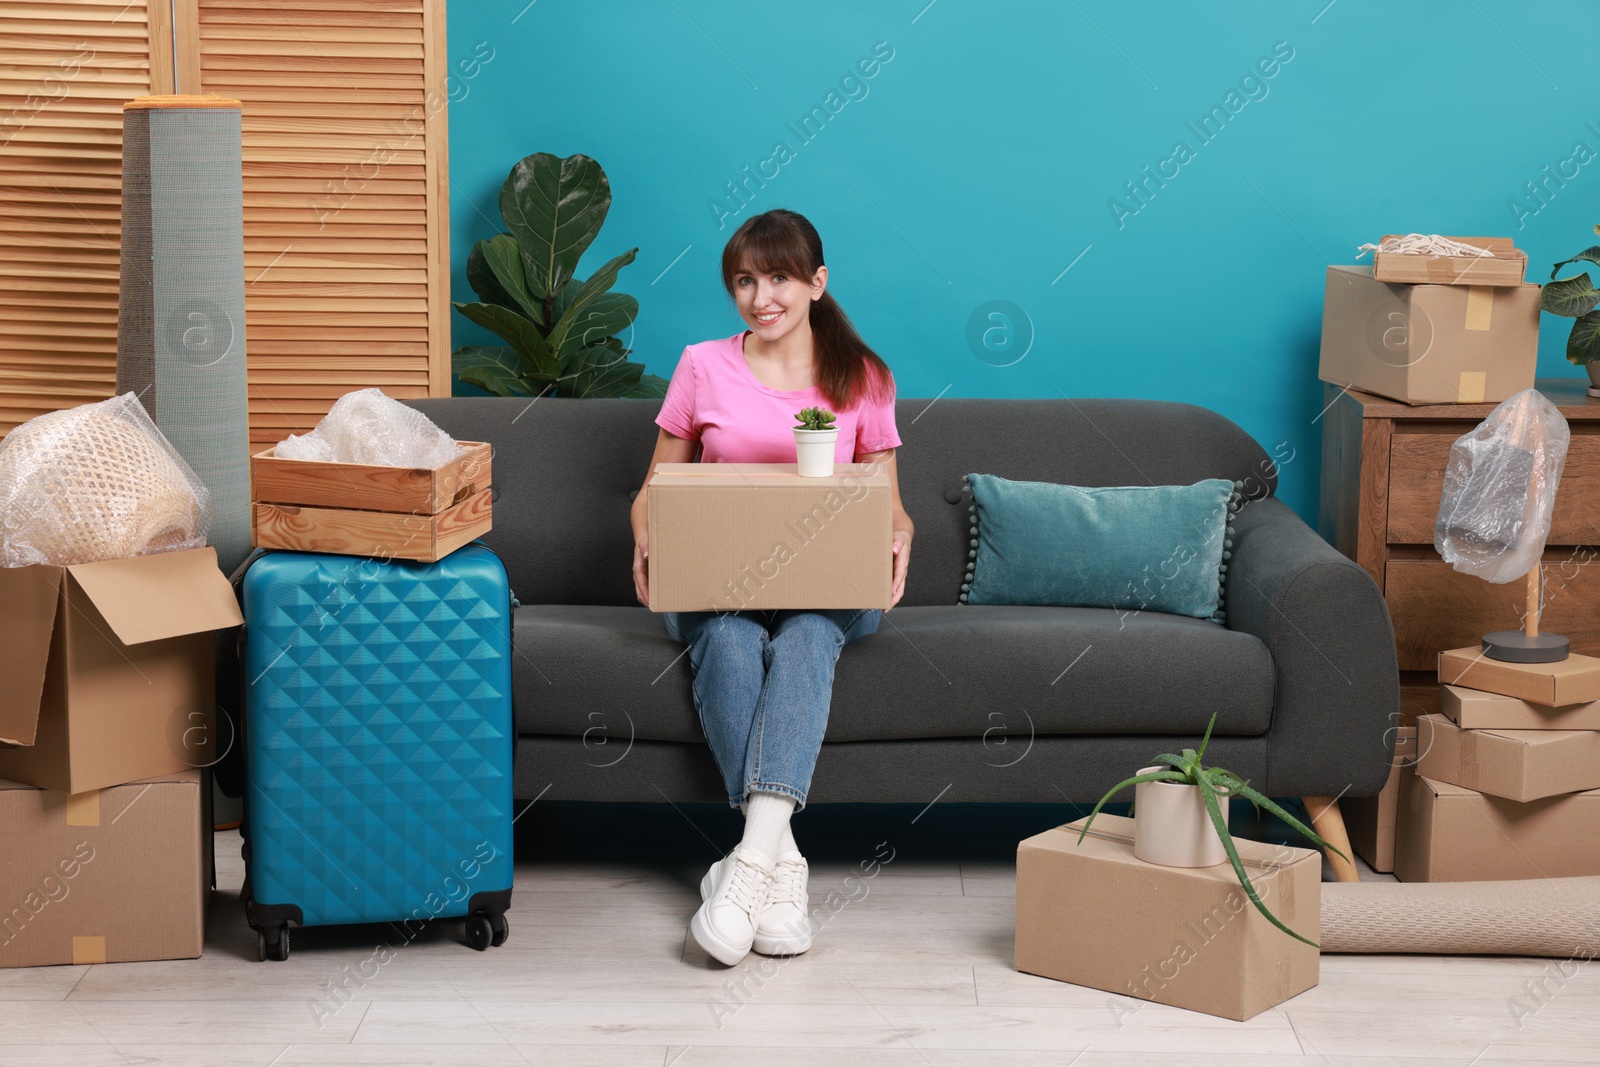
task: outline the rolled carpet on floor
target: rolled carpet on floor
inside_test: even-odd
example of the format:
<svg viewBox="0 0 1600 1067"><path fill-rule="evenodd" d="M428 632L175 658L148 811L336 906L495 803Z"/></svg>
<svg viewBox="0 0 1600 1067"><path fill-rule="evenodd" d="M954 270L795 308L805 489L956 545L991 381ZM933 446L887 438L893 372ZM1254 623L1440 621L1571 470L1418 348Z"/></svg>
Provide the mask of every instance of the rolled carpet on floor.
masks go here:
<svg viewBox="0 0 1600 1067"><path fill-rule="evenodd" d="M1320 946L1325 953L1363 953L1496 954L1588 959L1600 955L1600 876L1527 880L1441 883L1323 883Z"/></svg>

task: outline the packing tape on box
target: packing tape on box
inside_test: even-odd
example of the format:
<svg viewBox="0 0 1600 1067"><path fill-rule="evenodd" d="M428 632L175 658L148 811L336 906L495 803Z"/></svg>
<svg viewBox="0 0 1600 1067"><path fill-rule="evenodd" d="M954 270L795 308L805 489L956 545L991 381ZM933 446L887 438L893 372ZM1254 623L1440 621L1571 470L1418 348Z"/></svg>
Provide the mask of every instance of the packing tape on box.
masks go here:
<svg viewBox="0 0 1600 1067"><path fill-rule="evenodd" d="M1468 286L1464 327L1467 331L1488 331L1491 327L1495 287L1489 286Z"/></svg>
<svg viewBox="0 0 1600 1067"><path fill-rule="evenodd" d="M106 963L106 938L102 936L72 936L72 965L99 964Z"/></svg>
<svg viewBox="0 0 1600 1067"><path fill-rule="evenodd" d="M1483 403L1486 390L1486 372L1464 372L1459 375L1458 384L1458 394L1457 403Z"/></svg>
<svg viewBox="0 0 1600 1067"><path fill-rule="evenodd" d="M101 822L100 809L100 790L93 790L68 796L66 808L66 821L68 826L99 826Z"/></svg>

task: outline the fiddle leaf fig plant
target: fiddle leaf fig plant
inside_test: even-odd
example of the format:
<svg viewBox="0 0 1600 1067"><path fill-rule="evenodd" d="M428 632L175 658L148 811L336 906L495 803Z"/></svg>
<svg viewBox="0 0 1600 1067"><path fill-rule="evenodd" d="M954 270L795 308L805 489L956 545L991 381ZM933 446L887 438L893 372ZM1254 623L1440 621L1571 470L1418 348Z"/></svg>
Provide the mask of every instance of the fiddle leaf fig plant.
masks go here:
<svg viewBox="0 0 1600 1067"><path fill-rule="evenodd" d="M1257 813L1264 807L1317 846L1349 859L1275 802L1250 786L1246 780L1222 768L1204 766L1201 762L1216 719L1214 712L1198 750L1185 748L1180 755L1165 753L1156 755L1150 763L1166 765L1167 769L1146 772L1124 780L1105 794L1092 810L1080 833L1080 844L1104 805L1124 789L1146 782L1167 782L1191 786L1197 789L1233 869L1247 895L1258 911L1275 926L1296 939L1314 947L1321 946L1290 929L1267 908L1244 868L1235 843L1223 818L1221 805L1232 796L1241 796L1250 801Z"/></svg>
<svg viewBox="0 0 1600 1067"><path fill-rule="evenodd" d="M1567 342L1566 355L1571 363L1582 366L1600 361L1600 310L1600 294L1587 271L1555 281L1556 274L1565 266L1579 262L1600 264L1600 245L1595 245L1553 266L1550 281L1540 291L1540 309L1556 315L1575 319ZM1594 231L1600 236L1600 225L1595 225Z"/></svg>
<svg viewBox="0 0 1600 1067"><path fill-rule="evenodd" d="M818 407L807 407L796 413L794 417L799 421L795 429L817 431L835 429L836 414L826 408Z"/></svg>
<svg viewBox="0 0 1600 1067"><path fill-rule="evenodd" d="M502 396L623 397L662 398L668 382L627 359L631 352L619 338L638 314L637 299L611 290L622 268L635 261L637 247L612 258L586 280L575 277L578 261L600 231L612 200L609 183L600 164L581 153L562 159L545 152L525 157L512 168L500 191L499 208L509 232L476 242L467 260L466 276L479 301L453 303L465 317L501 336L507 346L463 346L453 351L452 369L461 380Z"/></svg>

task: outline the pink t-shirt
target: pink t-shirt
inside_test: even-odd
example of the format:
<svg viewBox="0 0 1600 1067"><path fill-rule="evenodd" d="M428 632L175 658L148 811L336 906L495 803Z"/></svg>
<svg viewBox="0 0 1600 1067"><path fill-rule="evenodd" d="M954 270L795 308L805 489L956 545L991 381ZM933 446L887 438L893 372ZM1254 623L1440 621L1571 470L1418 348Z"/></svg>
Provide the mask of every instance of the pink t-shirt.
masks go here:
<svg viewBox="0 0 1600 1067"><path fill-rule="evenodd" d="M745 361L742 332L731 337L686 346L672 377L655 423L676 436L702 442L701 462L795 463L796 449L791 429L796 425L795 413L807 406L831 407L816 386L803 390L775 390L758 381ZM836 447L836 462L854 462L856 456L898 447L902 443L895 429L893 397L879 405L864 397L850 411L836 412L839 435Z"/></svg>

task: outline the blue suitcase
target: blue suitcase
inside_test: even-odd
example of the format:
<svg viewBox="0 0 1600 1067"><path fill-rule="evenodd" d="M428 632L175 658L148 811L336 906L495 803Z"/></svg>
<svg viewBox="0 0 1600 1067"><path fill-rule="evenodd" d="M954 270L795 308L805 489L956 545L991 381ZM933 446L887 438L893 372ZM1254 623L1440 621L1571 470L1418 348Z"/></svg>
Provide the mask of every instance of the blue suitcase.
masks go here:
<svg viewBox="0 0 1600 1067"><path fill-rule="evenodd" d="M383 921L397 923L408 941L432 920L466 918L468 943L479 950L504 943L513 876L511 637L513 599L502 563L491 550L475 542L433 564L297 552L266 552L247 564L241 587L245 621L242 654L246 759L244 900L261 958L287 959L290 922L305 926Z"/></svg>

